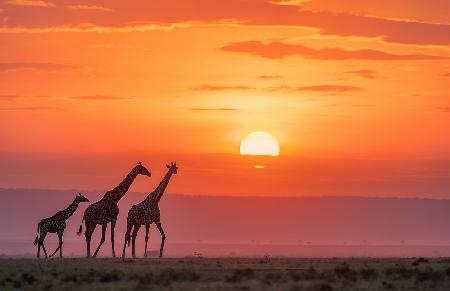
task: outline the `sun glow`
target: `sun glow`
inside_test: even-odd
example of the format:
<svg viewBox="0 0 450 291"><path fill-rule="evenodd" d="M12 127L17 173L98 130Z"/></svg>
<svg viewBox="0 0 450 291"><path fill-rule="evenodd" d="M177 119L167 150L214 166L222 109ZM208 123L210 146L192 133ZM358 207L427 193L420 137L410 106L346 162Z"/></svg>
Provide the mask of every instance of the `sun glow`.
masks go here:
<svg viewBox="0 0 450 291"><path fill-rule="evenodd" d="M279 144L277 140L268 132L259 131L257 132L253 132L246 136L242 141L240 147L240 155L254 155L275 156L279 156Z"/></svg>

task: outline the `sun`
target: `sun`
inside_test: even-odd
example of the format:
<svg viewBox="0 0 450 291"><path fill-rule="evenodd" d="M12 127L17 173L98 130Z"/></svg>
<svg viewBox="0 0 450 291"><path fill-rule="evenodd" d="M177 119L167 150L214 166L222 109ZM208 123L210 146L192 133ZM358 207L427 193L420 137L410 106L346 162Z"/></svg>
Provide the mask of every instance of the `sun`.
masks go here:
<svg viewBox="0 0 450 291"><path fill-rule="evenodd" d="M280 148L278 141L273 137L270 133L262 131L256 131L258 132L253 132L247 135L242 141L240 145L240 155L251 155L272 156L279 156Z"/></svg>

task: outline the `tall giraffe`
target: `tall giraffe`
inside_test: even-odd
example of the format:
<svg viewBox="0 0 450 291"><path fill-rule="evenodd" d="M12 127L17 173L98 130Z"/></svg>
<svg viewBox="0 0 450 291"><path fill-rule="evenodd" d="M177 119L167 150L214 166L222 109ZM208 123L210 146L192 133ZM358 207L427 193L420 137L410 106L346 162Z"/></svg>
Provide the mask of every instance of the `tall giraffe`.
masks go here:
<svg viewBox="0 0 450 291"><path fill-rule="evenodd" d="M144 256L147 257L147 247L150 224L155 223L162 237L159 257L162 257L165 239L166 237L160 221L160 215L159 202L162 197L172 175L173 174L177 174L177 168L176 163L172 163L166 166L169 170L156 189L147 196L146 199L138 204L132 206L128 213L127 222L127 230L125 235L125 239L122 256L124 259L125 255L126 245L130 243L130 234L133 229L132 238L132 255L135 259L135 243L136 237L141 225L145 225L146 229L145 242L145 249Z"/></svg>
<svg viewBox="0 0 450 291"><path fill-rule="evenodd" d="M47 257L47 253L44 245L44 241L47 233L57 233L59 240L59 246L50 257L54 256L59 249L60 253L60 257L62 257L63 234L66 227L66 220L71 217L78 207L79 203L84 202L91 202L80 193L75 197L73 202L65 209L56 213L56 214L51 217L43 219L39 222L37 230L38 234L35 239L34 245L38 245L37 257L40 258L40 250L42 245L42 247L46 258Z"/></svg>
<svg viewBox="0 0 450 291"><path fill-rule="evenodd" d="M91 256L90 248L91 238L95 229L98 224L102 226L102 238L93 256L96 257L102 245L105 241L105 235L107 224L111 222L111 232L112 254L115 258L114 235L115 226L119 212L119 209L117 205L119 201L126 193L136 177L140 174L141 175L151 176L150 172L139 162L131 171L119 185L112 190L106 192L102 199L90 205L84 212L83 220L85 223L85 233L87 248L87 257ZM77 234L81 236L82 228L82 223L81 223Z"/></svg>

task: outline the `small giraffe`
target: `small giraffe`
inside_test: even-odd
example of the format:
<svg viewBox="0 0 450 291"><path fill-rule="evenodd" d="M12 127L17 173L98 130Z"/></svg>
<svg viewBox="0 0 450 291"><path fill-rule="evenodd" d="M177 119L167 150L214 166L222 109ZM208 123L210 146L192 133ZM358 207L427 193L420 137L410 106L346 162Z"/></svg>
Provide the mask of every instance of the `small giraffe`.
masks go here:
<svg viewBox="0 0 450 291"><path fill-rule="evenodd" d="M119 209L117 205L119 201L127 192L137 175L145 175L150 177L151 173L139 162L137 166L136 165L119 185L113 189L105 193L102 199L92 204L85 210L82 222L85 221L85 233L87 248L87 257L91 256L90 244L92 235L95 229L98 224L102 226L102 238L93 256L96 257L102 245L105 241L105 234L108 223L111 223L111 232L112 254L115 258L114 235L115 226L119 212ZM82 231L82 223L79 228L78 235L81 235Z"/></svg>
<svg viewBox="0 0 450 291"><path fill-rule="evenodd" d="M177 174L177 168L176 163L172 163L166 166L169 170L156 189L147 196L146 199L138 204L132 206L128 213L127 222L127 230L125 236L125 240L123 249L122 258L125 258L125 253L126 245L130 243L130 234L133 229L132 238L132 255L135 259L135 243L136 237L141 225L145 225L146 229L145 242L145 249L144 256L147 257L147 249L148 237L150 225L154 222L156 225L162 237L159 257L161 258L163 254L164 243L166 237L160 221L160 210L158 204L163 195L166 188L172 175L173 174Z"/></svg>
<svg viewBox="0 0 450 291"><path fill-rule="evenodd" d="M40 250L42 246L46 259L47 257L47 253L44 245L44 241L47 233L57 233L59 240L59 245L57 249L49 257L53 257L59 249L61 259L62 257L63 234L66 227L65 221L72 216L81 202L90 202L89 200L80 193L79 193L71 204L65 209L56 213L56 214L51 217L43 219L39 222L37 230L38 234L35 239L34 245L38 245L37 257L40 258Z"/></svg>

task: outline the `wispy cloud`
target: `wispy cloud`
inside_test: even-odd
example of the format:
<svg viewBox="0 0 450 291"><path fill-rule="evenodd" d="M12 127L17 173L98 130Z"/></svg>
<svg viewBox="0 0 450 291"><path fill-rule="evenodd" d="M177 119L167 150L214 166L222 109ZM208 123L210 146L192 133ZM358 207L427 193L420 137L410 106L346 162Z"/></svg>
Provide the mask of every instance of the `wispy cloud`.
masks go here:
<svg viewBox="0 0 450 291"><path fill-rule="evenodd" d="M235 108L229 108L225 107L217 108L209 108L197 107L193 107L195 108L190 108L190 110L195 111L236 111L239 109Z"/></svg>
<svg viewBox="0 0 450 291"><path fill-rule="evenodd" d="M387 60L391 61L398 60L436 60L449 59L449 57L417 53L418 54L398 54L372 49L347 50L340 48L333 47L329 48L317 49L310 48L300 44L291 44L279 42L264 43L261 41L246 41L242 42L232 43L221 48L222 51L231 52L238 52L245 53L271 59L281 59L290 56L300 56L308 59L329 60Z"/></svg>
<svg viewBox="0 0 450 291"><path fill-rule="evenodd" d="M450 71L449 73L445 73L441 74L441 76L446 77L450 77Z"/></svg>
<svg viewBox="0 0 450 291"><path fill-rule="evenodd" d="M0 101L6 101L13 100L21 98L23 98L23 96L15 95L0 95Z"/></svg>
<svg viewBox="0 0 450 291"><path fill-rule="evenodd" d="M76 96L70 97L70 99L85 100L102 101L127 100L131 99L133 98L126 97L122 97L106 95L88 95L84 96Z"/></svg>
<svg viewBox="0 0 450 291"><path fill-rule="evenodd" d="M89 48L94 49L106 49L123 48L130 48L134 47L133 45L129 45L115 44L92 44L94 45L89 45Z"/></svg>
<svg viewBox="0 0 450 291"><path fill-rule="evenodd" d="M361 70L356 70L343 72L346 74L349 74L358 76L363 78L372 79L373 79L377 77L376 74L377 72L373 70L368 69L365 69Z"/></svg>
<svg viewBox="0 0 450 291"><path fill-rule="evenodd" d="M360 87L344 85L318 85L314 86L308 86L298 87L297 90L300 91L308 91L327 92L350 92L363 91L364 89Z"/></svg>
<svg viewBox="0 0 450 291"><path fill-rule="evenodd" d="M279 75L261 75L257 77L260 79L279 79L282 77Z"/></svg>
<svg viewBox="0 0 450 291"><path fill-rule="evenodd" d="M55 3L54 5L53 3L40 0L10 0L6 2L9 3L7 4L18 6L24 6L43 7L55 7Z"/></svg>
<svg viewBox="0 0 450 291"><path fill-rule="evenodd" d="M28 69L44 71L57 71L61 70L74 69L78 68L78 67L71 65L64 64L36 62L12 62L10 63L0 63L0 72L19 70L24 70Z"/></svg>
<svg viewBox="0 0 450 291"><path fill-rule="evenodd" d="M286 1L280 2L265 0L233 0L221 1L219 6L215 0L183 0L182 13L174 13L174 2L165 0L139 1L134 1L132 5L125 1L108 1L108 7L90 4L86 1L67 4L86 10L97 10L112 9L116 13L103 13L101 17L95 17L90 13L73 13L73 9L62 8L58 7L58 17L28 17L31 13L22 9L17 9L17 5L49 7L55 4L41 0L9 0L14 11L8 12L9 19L7 25L11 28L17 27L28 28L40 27L44 29L52 27L53 30L60 29L65 26L77 26L83 23L90 23L97 28L107 24L112 27L124 29L131 23L142 22L166 25L172 25L182 23L194 23L198 25L225 22L243 26L248 25L254 26L303 27L315 29L319 34L347 37L354 37L379 38L387 42L423 45L450 45L450 25L446 23L430 23L412 20L388 18L351 13L337 13L324 10L313 10L297 5L298 1ZM90 30L77 30L79 31L90 32Z"/></svg>
<svg viewBox="0 0 450 291"><path fill-rule="evenodd" d="M200 91L217 91L236 90L246 90L255 89L255 88L247 86L240 86L242 85L234 86L216 86L207 84L203 84L193 88L193 90Z"/></svg>
<svg viewBox="0 0 450 291"><path fill-rule="evenodd" d="M37 27L24 27L20 26L10 27L0 27L0 33L43 33L66 32L80 32L109 33L115 33L138 32L161 31L168 31L172 30L176 28L186 28L192 26L190 23L162 24L156 24L151 23L147 24L132 25L120 26L108 26L88 24L66 25L57 26Z"/></svg>
<svg viewBox="0 0 450 291"><path fill-rule="evenodd" d="M96 11L103 11L108 12L113 11L113 9L98 5L70 5L66 7L72 10L79 10Z"/></svg>
<svg viewBox="0 0 450 291"><path fill-rule="evenodd" d="M62 109L57 107L47 106L16 106L14 107L0 107L0 111L33 111L50 110L61 111Z"/></svg>

